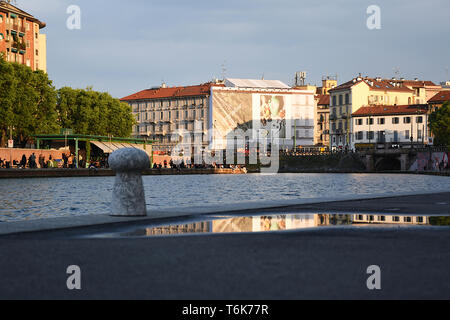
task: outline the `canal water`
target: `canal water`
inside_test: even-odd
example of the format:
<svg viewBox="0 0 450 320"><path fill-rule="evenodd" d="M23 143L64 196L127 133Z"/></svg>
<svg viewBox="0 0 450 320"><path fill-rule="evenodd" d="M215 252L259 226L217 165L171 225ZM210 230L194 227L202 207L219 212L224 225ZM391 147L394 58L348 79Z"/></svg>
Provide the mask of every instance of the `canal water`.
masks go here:
<svg viewBox="0 0 450 320"><path fill-rule="evenodd" d="M147 176L143 177L148 210L174 208L180 209L196 206L238 205L244 202L265 202L327 197L332 197L338 199L353 196L384 195L389 196L408 193L443 192L450 191L450 178L446 177L402 174L286 174L269 175L250 174L246 175L205 175ZM86 178L64 178L8 179L0 180L0 222L16 221L57 217L102 214L109 213L114 177L88 177Z"/></svg>

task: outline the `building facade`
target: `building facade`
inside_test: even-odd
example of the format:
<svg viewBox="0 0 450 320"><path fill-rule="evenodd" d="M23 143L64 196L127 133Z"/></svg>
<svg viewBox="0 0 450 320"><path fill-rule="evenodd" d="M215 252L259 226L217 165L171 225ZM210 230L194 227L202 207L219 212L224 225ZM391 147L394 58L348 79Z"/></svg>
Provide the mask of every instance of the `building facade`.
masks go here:
<svg viewBox="0 0 450 320"><path fill-rule="evenodd" d="M354 131L351 115L363 106L376 106L383 105L387 106L402 105L423 104L427 102L427 90L434 90L435 85L432 82L426 81L415 80L370 78L359 76L330 90L330 147L333 149L349 149L355 144L354 137L355 129Z"/></svg>
<svg viewBox="0 0 450 320"><path fill-rule="evenodd" d="M329 147L330 143L329 139L330 127L329 128L330 122L329 118L330 114L329 108L330 100L330 96L326 94L320 94L315 97L316 102L315 111L315 117L314 140L314 145L319 146L324 146Z"/></svg>
<svg viewBox="0 0 450 320"><path fill-rule="evenodd" d="M179 87L169 87L165 85L141 91L121 99L130 105L137 121L137 125L133 129L133 136L150 139L156 141L155 149L159 145L164 146L167 152L181 140L180 130L184 130L200 138L204 146L212 146L216 149L224 149L229 135L233 135L239 128L244 132L251 132L250 140L258 140L263 136L274 129L278 130L277 141L282 148L292 148L294 144L313 145L314 117L314 91L295 90L279 81L273 80L227 79L223 82L217 81L195 86Z"/></svg>
<svg viewBox="0 0 450 320"><path fill-rule="evenodd" d="M46 52L46 35L40 33L41 29L45 28L45 24L29 14L12 5L6 1L0 1L0 53L3 53L5 61L20 63L27 66L34 70L40 70L47 71Z"/></svg>
<svg viewBox="0 0 450 320"><path fill-rule="evenodd" d="M426 104L424 105L400 105L396 106L386 105L370 106L362 107L352 114L352 124L354 131L351 148L356 149L378 147L409 147L412 145L422 145L428 143L428 109Z"/></svg>

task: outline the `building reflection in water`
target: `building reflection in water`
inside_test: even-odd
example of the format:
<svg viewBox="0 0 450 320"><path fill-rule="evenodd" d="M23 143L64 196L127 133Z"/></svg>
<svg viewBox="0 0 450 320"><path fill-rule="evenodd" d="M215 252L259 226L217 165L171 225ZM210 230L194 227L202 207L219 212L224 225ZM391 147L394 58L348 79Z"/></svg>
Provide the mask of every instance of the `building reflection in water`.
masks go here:
<svg viewBox="0 0 450 320"><path fill-rule="evenodd" d="M347 226L351 225L356 226L379 225L389 226L390 225L429 225L429 217L425 216L395 215L359 214L289 214L285 215L256 216L250 217L234 217L214 218L215 220L206 221L187 224L160 226L142 229L126 234L128 236L145 236L168 235L194 233L229 233L252 232L260 232L303 229L319 227L334 226Z"/></svg>

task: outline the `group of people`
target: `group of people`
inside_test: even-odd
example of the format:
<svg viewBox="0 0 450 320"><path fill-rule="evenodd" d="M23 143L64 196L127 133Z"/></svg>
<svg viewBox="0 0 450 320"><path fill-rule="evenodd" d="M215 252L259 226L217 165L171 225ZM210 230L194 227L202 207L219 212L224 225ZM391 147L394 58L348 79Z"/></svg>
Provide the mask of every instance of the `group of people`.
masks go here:
<svg viewBox="0 0 450 320"><path fill-rule="evenodd" d="M51 155L50 155L48 160L46 160L44 155L40 154L38 158L36 157L35 153L33 153L27 158L25 154L23 154L21 159L19 162L15 160L13 162L13 166L23 169L28 167L28 168L32 169L43 168L49 168L58 167L57 162L53 160Z"/></svg>
<svg viewBox="0 0 450 320"><path fill-rule="evenodd" d="M185 169L225 169L242 170L246 171L245 167L241 165L219 164L215 163L211 164L207 164L204 162L201 164L194 164L192 160L191 163L187 163L183 160L177 164L171 159L170 161L165 160L160 163L153 163L152 168L155 169L174 169L178 170Z"/></svg>

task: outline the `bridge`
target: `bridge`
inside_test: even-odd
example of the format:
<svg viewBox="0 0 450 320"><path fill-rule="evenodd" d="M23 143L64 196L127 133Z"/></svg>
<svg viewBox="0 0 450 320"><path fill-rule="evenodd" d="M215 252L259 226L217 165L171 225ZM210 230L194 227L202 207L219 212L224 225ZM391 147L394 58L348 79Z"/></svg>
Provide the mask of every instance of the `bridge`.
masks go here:
<svg viewBox="0 0 450 320"><path fill-rule="evenodd" d="M404 171L409 171L413 165L417 164L417 170L429 170L441 164L441 160L444 164L448 163L449 150L444 147L423 147L421 148L411 148L389 149L380 149L360 151L359 154L365 163L367 171L387 171L391 170Z"/></svg>

